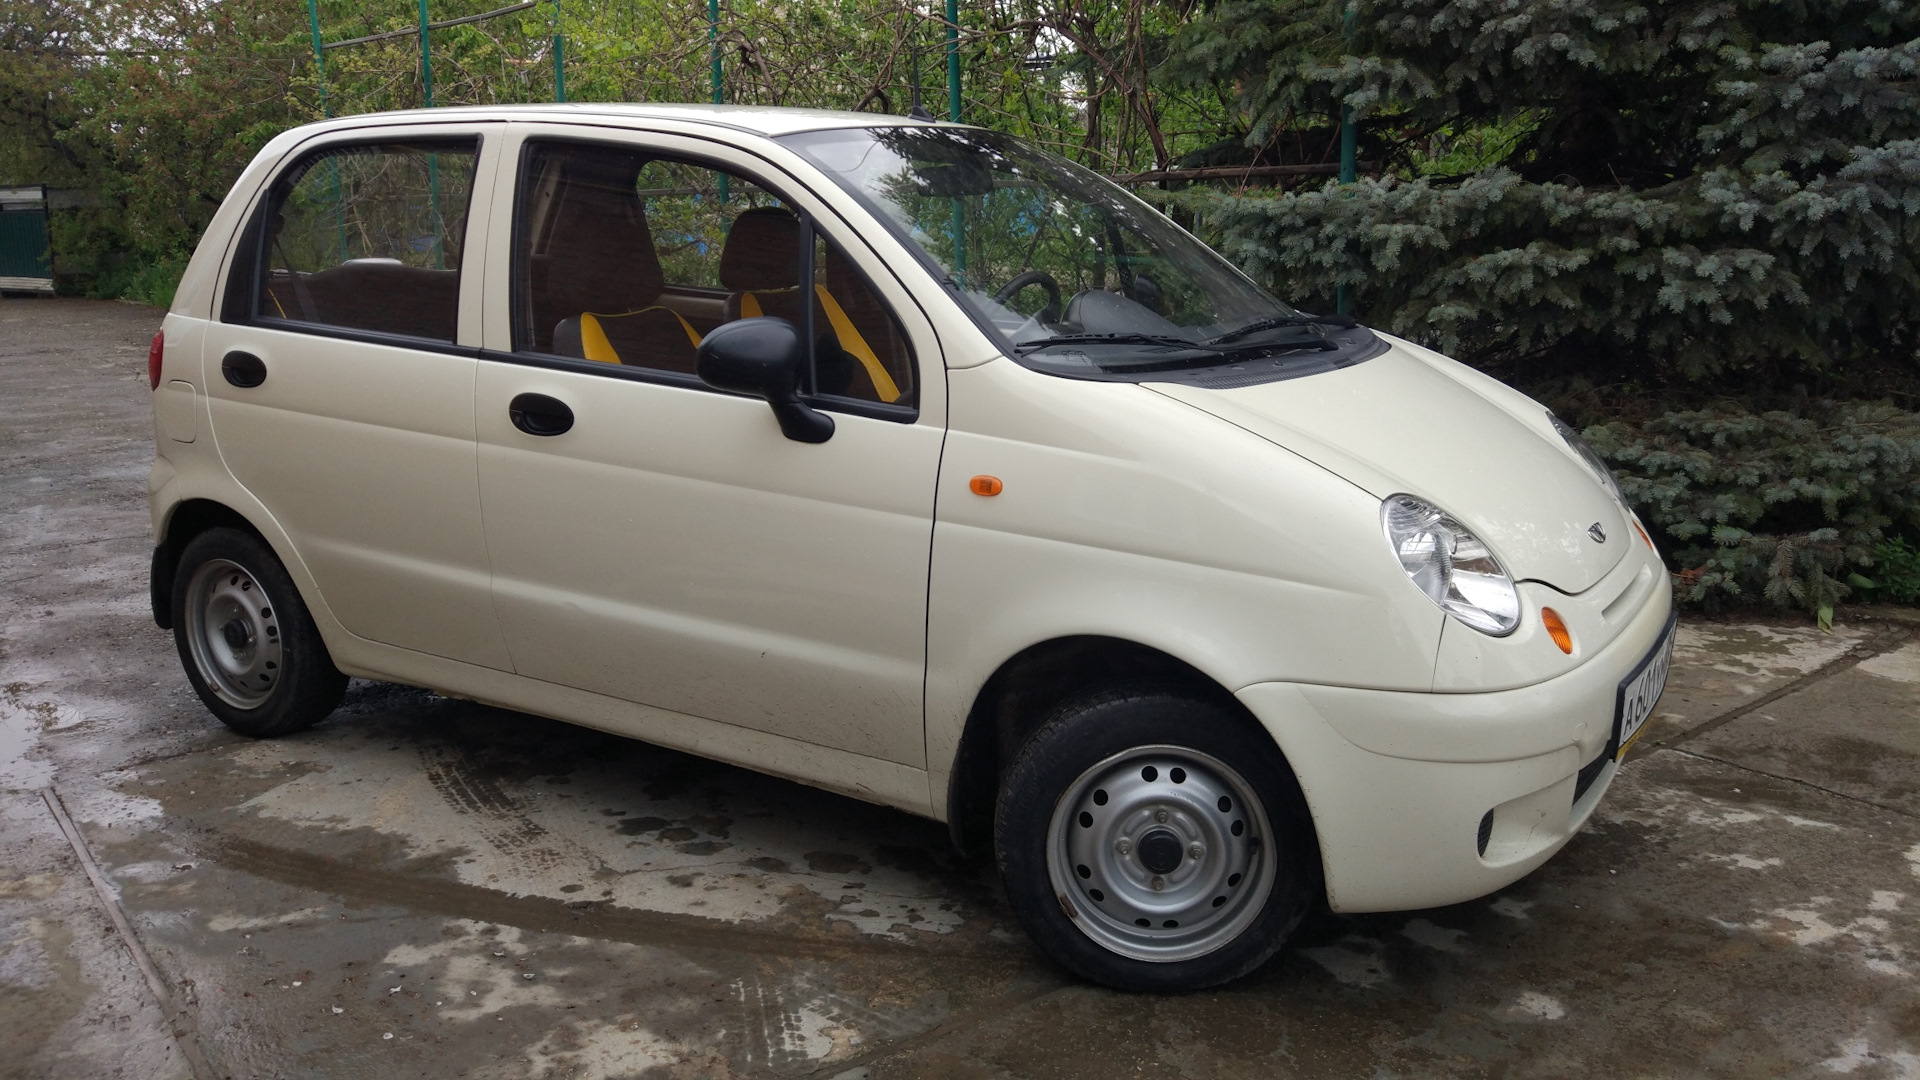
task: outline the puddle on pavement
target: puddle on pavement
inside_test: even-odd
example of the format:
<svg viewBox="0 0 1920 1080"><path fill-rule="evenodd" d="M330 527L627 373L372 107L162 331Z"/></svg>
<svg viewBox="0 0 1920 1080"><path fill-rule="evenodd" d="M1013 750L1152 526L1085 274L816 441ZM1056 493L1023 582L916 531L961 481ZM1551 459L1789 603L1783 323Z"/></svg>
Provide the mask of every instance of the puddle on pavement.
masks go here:
<svg viewBox="0 0 1920 1080"><path fill-rule="evenodd" d="M52 780L54 769L52 763L38 758L39 742L43 724L42 716L32 708L15 703L15 685L24 689L24 684L10 684L0 695L0 789L29 790L40 788Z"/></svg>
<svg viewBox="0 0 1920 1080"><path fill-rule="evenodd" d="M345 888L357 872L405 867L416 891L445 882L607 917L624 910L831 937L874 937L899 941L953 933L971 921L981 924L969 938L999 928L993 881L986 868L959 864L938 824L614 736L392 687L368 687L339 715L300 737L234 745L217 753L145 766L119 786L124 794L158 800L216 833L228 854L281 877L340 874ZM302 852L324 855L321 865L302 869ZM327 859L352 864L329 870Z"/></svg>

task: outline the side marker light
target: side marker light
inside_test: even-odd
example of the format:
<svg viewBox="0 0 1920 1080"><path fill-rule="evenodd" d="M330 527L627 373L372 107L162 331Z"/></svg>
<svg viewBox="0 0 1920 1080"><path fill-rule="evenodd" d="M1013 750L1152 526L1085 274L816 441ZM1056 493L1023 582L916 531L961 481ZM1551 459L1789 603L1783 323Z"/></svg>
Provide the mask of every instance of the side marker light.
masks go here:
<svg viewBox="0 0 1920 1080"><path fill-rule="evenodd" d="M1658 550L1657 549L1650 537L1638 520L1636 516L1630 518L1635 530L1643 541L1646 542L1650 549Z"/></svg>
<svg viewBox="0 0 1920 1080"><path fill-rule="evenodd" d="M148 370L150 389L157 390L162 371L164 351L164 331L155 334L150 344L148 356Z"/></svg>
<svg viewBox="0 0 1920 1080"><path fill-rule="evenodd" d="M1005 487L999 478L988 475L976 475L969 481L969 488L974 494L988 497L1000 494Z"/></svg>
<svg viewBox="0 0 1920 1080"><path fill-rule="evenodd" d="M1573 649L1572 635L1561 617L1553 608L1543 608L1541 612L1542 623L1556 646L1565 654L1570 655Z"/></svg>

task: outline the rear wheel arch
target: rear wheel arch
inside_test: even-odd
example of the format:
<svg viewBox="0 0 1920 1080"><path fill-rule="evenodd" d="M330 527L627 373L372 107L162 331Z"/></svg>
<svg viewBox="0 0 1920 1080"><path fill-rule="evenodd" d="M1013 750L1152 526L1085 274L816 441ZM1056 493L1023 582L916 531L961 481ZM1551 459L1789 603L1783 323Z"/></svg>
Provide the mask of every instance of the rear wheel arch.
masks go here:
<svg viewBox="0 0 1920 1080"><path fill-rule="evenodd" d="M155 547L150 570L150 591L154 622L162 629L172 629L172 593L181 555L194 538L212 528L227 527L250 533L267 543L265 535L241 514L222 503L208 499L189 499L181 502L169 512L163 526L160 543Z"/></svg>

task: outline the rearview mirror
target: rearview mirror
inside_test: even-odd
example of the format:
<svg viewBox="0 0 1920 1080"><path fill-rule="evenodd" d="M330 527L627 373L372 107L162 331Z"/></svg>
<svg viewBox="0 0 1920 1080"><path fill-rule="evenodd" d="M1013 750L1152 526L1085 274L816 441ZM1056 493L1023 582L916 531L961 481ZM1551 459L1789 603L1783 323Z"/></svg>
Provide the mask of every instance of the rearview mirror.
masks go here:
<svg viewBox="0 0 1920 1080"><path fill-rule="evenodd" d="M807 350L797 328L787 320L775 317L754 317L726 323L704 336L696 352L696 372L703 382L719 390L762 397L769 403L786 438L807 443L825 443L836 429L832 417L809 406L799 398L799 387Z"/></svg>

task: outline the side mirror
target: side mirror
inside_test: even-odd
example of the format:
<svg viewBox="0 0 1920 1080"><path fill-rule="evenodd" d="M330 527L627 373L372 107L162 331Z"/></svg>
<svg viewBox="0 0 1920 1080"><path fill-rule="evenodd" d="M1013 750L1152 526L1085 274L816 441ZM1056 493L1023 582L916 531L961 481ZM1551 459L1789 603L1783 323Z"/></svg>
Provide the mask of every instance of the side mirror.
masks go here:
<svg viewBox="0 0 1920 1080"><path fill-rule="evenodd" d="M696 371L703 382L719 390L762 397L769 403L786 438L807 443L826 442L836 429L832 417L807 405L799 397L800 377L807 350L796 327L787 320L774 317L756 317L727 322L706 335L696 351Z"/></svg>

